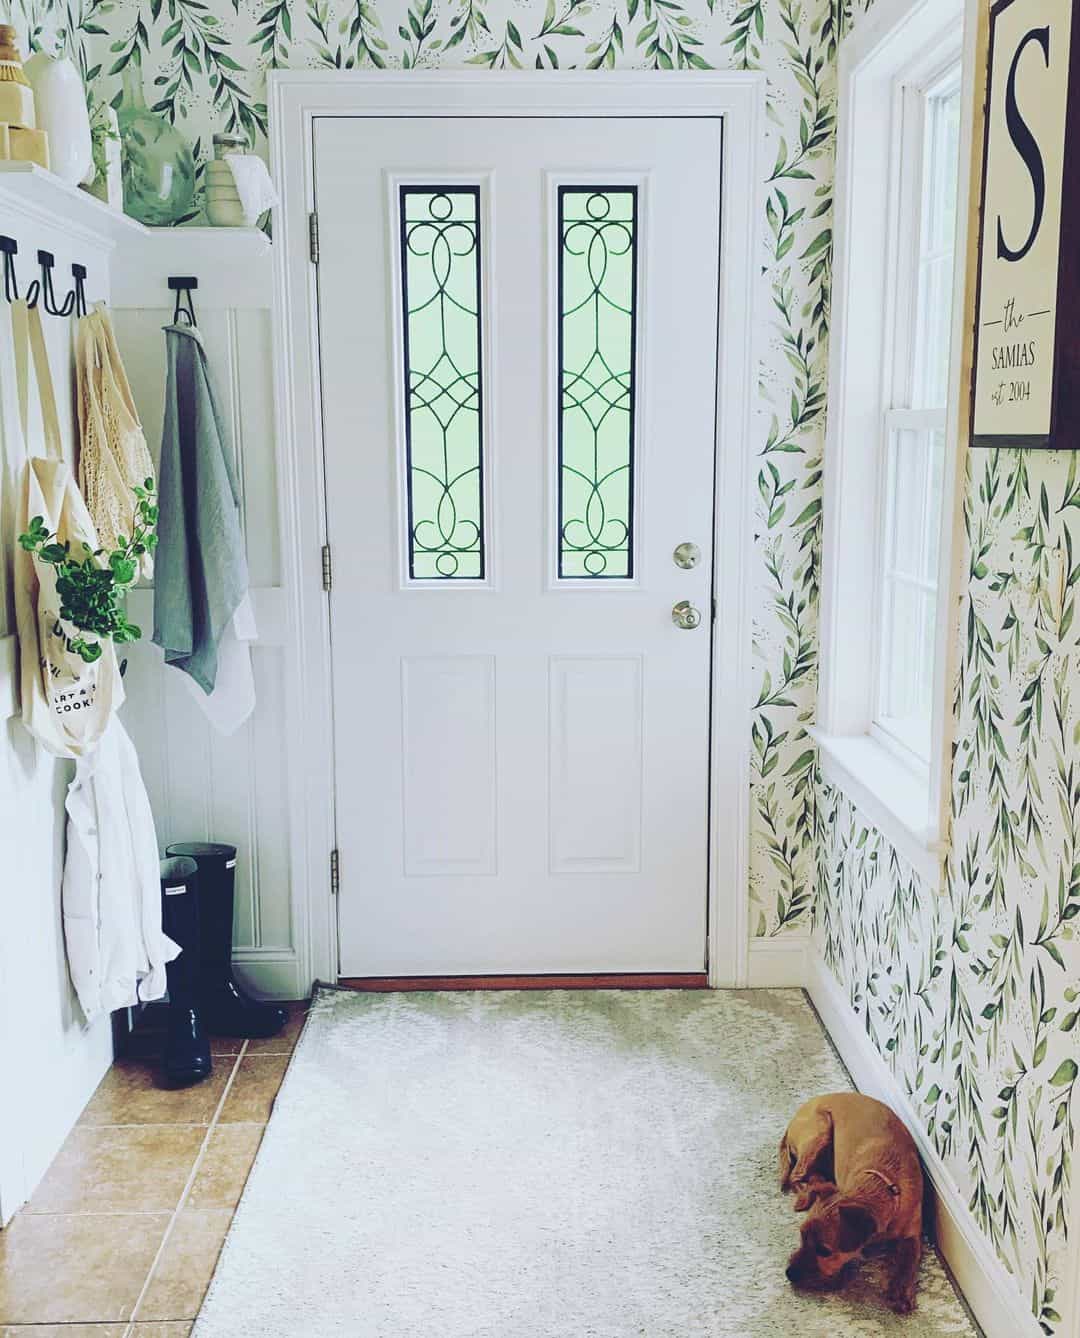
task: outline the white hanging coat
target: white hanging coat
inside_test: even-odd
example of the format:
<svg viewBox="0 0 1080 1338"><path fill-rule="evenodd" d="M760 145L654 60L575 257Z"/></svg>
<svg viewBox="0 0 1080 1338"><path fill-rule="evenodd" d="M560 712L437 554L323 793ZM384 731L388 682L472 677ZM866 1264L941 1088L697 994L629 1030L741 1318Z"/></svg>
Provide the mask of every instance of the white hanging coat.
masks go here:
<svg viewBox="0 0 1080 1338"><path fill-rule="evenodd" d="M89 1020L97 1014L160 998L166 991L165 963L178 955L179 949L161 931L159 855L152 813L140 773L135 749L120 720L114 715L94 752L79 759L66 801L68 846L63 878L63 920L69 968L83 1011Z"/></svg>

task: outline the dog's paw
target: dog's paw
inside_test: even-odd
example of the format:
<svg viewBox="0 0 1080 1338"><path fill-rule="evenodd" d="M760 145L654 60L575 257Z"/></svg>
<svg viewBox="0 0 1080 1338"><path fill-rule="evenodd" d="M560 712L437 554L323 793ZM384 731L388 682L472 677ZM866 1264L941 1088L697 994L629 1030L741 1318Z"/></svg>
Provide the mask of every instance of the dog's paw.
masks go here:
<svg viewBox="0 0 1080 1338"><path fill-rule="evenodd" d="M912 1313L916 1307L915 1297L911 1293L890 1291L887 1296L887 1300L890 1307L897 1314L904 1315Z"/></svg>

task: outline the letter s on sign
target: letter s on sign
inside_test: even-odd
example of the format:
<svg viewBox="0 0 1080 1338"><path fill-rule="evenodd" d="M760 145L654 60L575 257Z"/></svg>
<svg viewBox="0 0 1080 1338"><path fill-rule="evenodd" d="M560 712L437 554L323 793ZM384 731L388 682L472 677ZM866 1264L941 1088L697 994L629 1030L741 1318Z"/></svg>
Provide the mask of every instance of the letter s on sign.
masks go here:
<svg viewBox="0 0 1080 1338"><path fill-rule="evenodd" d="M998 258L1013 262L1019 262L1029 253L1036 241L1042 224L1046 200L1046 182L1044 162L1037 142L1019 109L1016 93L1017 72L1022 55L1029 44L1035 41L1042 49L1048 70L1050 65L1050 31L1048 27L1030 30L1018 45L1014 55L1007 82L1005 114L1009 134L1030 175L1034 193L1034 209L1030 232L1023 246L1017 250L1010 248L1005 239L1000 214L998 218Z"/></svg>

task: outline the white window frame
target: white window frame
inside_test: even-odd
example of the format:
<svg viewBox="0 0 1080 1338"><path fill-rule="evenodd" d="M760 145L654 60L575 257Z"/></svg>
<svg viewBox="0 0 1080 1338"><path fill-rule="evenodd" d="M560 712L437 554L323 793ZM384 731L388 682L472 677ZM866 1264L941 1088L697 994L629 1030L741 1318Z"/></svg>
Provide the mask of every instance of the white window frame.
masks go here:
<svg viewBox="0 0 1080 1338"><path fill-rule="evenodd" d="M973 119L974 33L964 34L964 0L881 0L841 48L835 219L835 272L825 482L821 674L817 725L810 730L819 745L823 777L846 794L926 882L940 888L947 830L953 619L958 530L956 507L961 494L962 368ZM932 87L957 57L962 58L962 106L950 366L938 578L930 765L924 765L875 723L880 692L881 552L888 443L884 415L893 406L898 366L908 366L895 345L901 316L896 304L899 275L910 274L916 235L897 236L900 192L913 184L901 179L901 126L906 89Z"/></svg>
<svg viewBox="0 0 1080 1338"><path fill-rule="evenodd" d="M934 44L894 75L891 155L894 189L888 219L891 251L885 333L887 353L881 409L881 480L878 525L879 540L883 547L890 543L894 518L890 513L888 490L891 433L898 431L937 432L948 438L948 390L940 408L915 403L920 345L926 333L919 323L920 273L930 202L927 192L927 160L928 100L954 81L960 96L961 35L950 30L943 44ZM881 713L886 692L887 646L889 639L884 552L878 551L877 596L874 613L874 685L869 734L908 767L924 775L930 763L898 729L890 728ZM934 600L941 600L940 572L935 574ZM952 248L953 263L959 263L955 231Z"/></svg>

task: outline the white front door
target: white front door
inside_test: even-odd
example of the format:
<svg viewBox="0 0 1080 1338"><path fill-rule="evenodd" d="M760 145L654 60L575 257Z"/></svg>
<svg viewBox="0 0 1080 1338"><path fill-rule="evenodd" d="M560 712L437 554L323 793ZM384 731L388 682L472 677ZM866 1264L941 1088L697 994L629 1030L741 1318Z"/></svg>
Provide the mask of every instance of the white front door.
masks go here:
<svg viewBox="0 0 1080 1338"><path fill-rule="evenodd" d="M314 123L315 194L320 236L318 294L328 526L335 564L331 600L341 975L345 976L700 972L706 968L709 679L722 120L554 118L320 117Z"/></svg>

